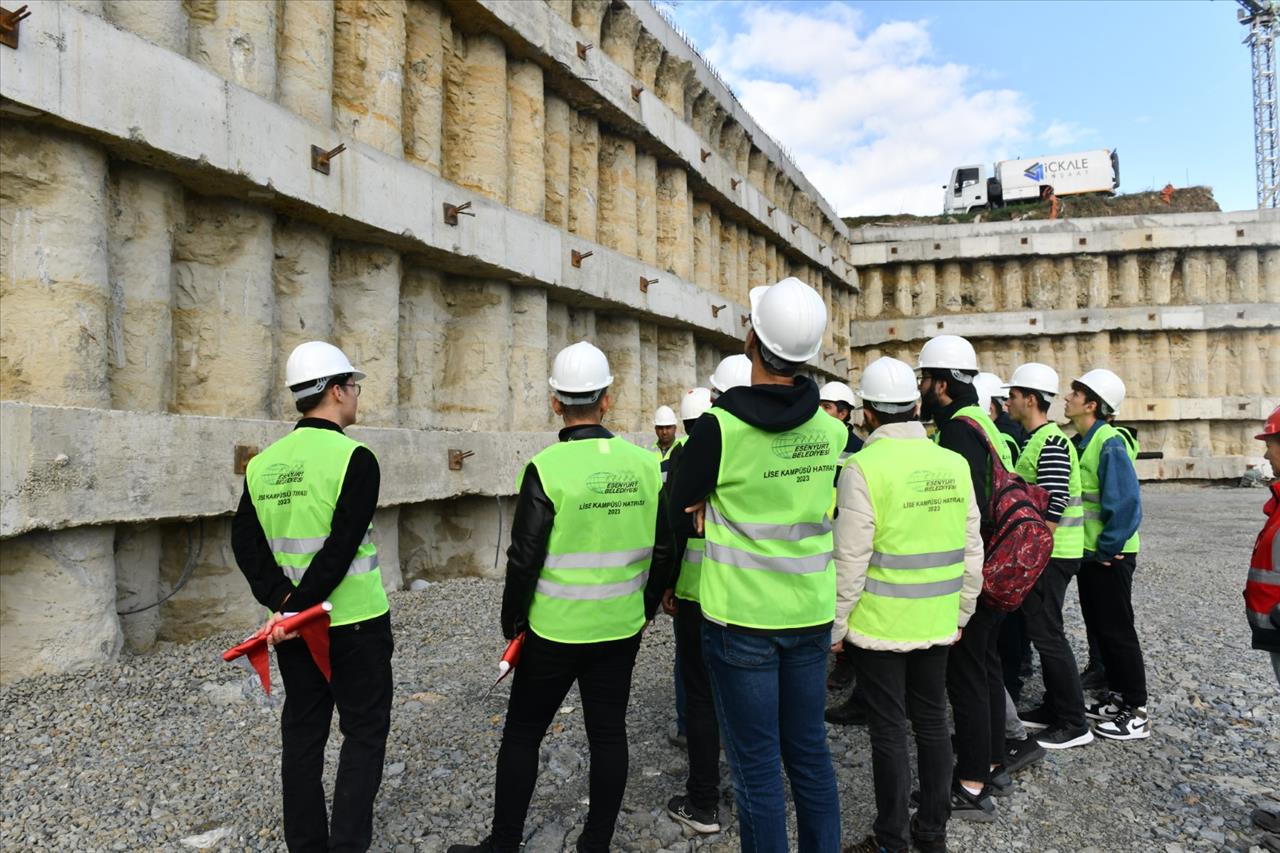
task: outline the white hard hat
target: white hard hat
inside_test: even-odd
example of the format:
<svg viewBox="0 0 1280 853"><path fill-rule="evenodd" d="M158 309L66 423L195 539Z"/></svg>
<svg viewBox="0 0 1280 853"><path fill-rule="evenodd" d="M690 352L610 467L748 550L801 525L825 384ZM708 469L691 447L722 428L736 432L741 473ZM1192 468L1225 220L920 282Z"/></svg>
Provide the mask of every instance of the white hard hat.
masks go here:
<svg viewBox="0 0 1280 853"><path fill-rule="evenodd" d="M309 341L298 345L289 355L286 365L286 383L290 388L307 383L313 383L293 392L294 398L299 400L320 392L329 378L350 373L356 382L365 379L366 374L354 368L347 357L338 347L323 341Z"/></svg>
<svg viewBox="0 0 1280 853"><path fill-rule="evenodd" d="M711 392L709 388L698 387L689 390L680 401L680 417L682 421L696 420L711 407Z"/></svg>
<svg viewBox="0 0 1280 853"><path fill-rule="evenodd" d="M676 426L677 423L674 411L668 406L662 405L655 411L654 420L654 426Z"/></svg>
<svg viewBox="0 0 1280 853"><path fill-rule="evenodd" d="M601 350L588 342L580 341L561 350L554 359L549 384L561 402L573 403L592 402L600 395L592 392L598 392L609 386L613 381L607 358Z"/></svg>
<svg viewBox="0 0 1280 853"><path fill-rule="evenodd" d="M979 399L978 406L985 411L989 410L990 405L993 398L1004 397L1004 385L999 376L988 372L979 372L974 379L974 386Z"/></svg>
<svg viewBox="0 0 1280 853"><path fill-rule="evenodd" d="M978 371L976 352L970 342L964 338L956 335L944 334L931 338L921 350L917 367L921 369L929 368L971 371Z"/></svg>
<svg viewBox="0 0 1280 853"><path fill-rule="evenodd" d="M796 363L806 362L820 352L828 317L826 306L818 292L798 278L789 277L773 285L752 288L750 292L751 324L756 336L764 347L779 358Z"/></svg>
<svg viewBox="0 0 1280 853"><path fill-rule="evenodd" d="M1032 362L1021 365L1016 368L1009 382L1003 387L1006 391L1011 388L1020 388L1036 391L1051 397L1059 394L1059 378L1057 372L1051 367L1041 363Z"/></svg>
<svg viewBox="0 0 1280 853"><path fill-rule="evenodd" d="M833 381L825 384L821 387L819 395L821 401L839 402L844 403L853 408L857 408L858 404L855 394L847 384L837 381Z"/></svg>
<svg viewBox="0 0 1280 853"><path fill-rule="evenodd" d="M737 354L723 359L716 368L709 380L709 384L719 392L723 393L735 387L751 385L751 361L745 354Z"/></svg>
<svg viewBox="0 0 1280 853"><path fill-rule="evenodd" d="M1091 390L1111 409L1111 413L1117 413L1123 402L1126 391L1123 381L1112 371L1105 369L1093 369L1075 380Z"/></svg>
<svg viewBox="0 0 1280 853"><path fill-rule="evenodd" d="M887 356L878 359L866 367L862 373L859 392L865 403L887 412L897 412L906 411L920 399L918 383L911 367L903 361Z"/></svg>

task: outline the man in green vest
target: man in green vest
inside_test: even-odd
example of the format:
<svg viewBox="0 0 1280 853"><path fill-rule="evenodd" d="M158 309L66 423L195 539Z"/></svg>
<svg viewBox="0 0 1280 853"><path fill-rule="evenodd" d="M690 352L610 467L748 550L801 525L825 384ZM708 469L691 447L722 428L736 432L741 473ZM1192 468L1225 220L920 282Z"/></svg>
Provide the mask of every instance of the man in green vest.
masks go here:
<svg viewBox="0 0 1280 853"><path fill-rule="evenodd" d="M804 853L839 850L840 829L838 798L823 719L827 654L835 601L835 579L828 511L832 501L832 476L848 436L845 426L819 409L818 388L798 370L819 352L828 319L822 296L797 278L790 278L750 291L751 325L744 347L751 360L751 383L725 391L699 422L684 449L672 490L672 507L683 508L705 540L698 594L703 615L702 647L713 690L720 729L733 776L742 850L783 851L789 847L782 775L783 756L796 808L797 848Z"/></svg>
<svg viewBox="0 0 1280 853"><path fill-rule="evenodd" d="M849 850L858 853L914 850L945 853L951 789L952 752L946 715L947 652L970 619L982 586L983 546L979 528L980 516L965 459L930 442L916 416L919 394L912 368L897 359L883 357L867 366L860 379L865 421L870 433L862 450L852 456L840 476L834 546L837 575L837 607L831 637L834 651L846 640L852 643L858 684L866 698L877 812L872 835ZM907 742L908 719L917 743L920 796L916 817L908 821L911 765Z"/></svg>
<svg viewBox="0 0 1280 853"><path fill-rule="evenodd" d="M1038 733L1036 740L1045 749L1064 749L1084 745L1094 740L1086 720L1083 695L1075 658L1065 632L1062 614L1066 591L1073 576L1078 572L1083 551L1084 527L1079 461L1074 447L1058 426L1046 417L1051 403L1059 388L1059 376L1051 366L1032 362L1017 367L1008 387L1010 415L1030 434L1014 471L1026 481L1046 488L1050 497L1045 519L1054 535L1054 546L1051 559L1020 608L1028 638L1039 652L1046 691L1041 706L1020 715L1024 727Z"/></svg>
<svg viewBox="0 0 1280 853"><path fill-rule="evenodd" d="M671 574L673 553L657 458L650 452L614 435L600 424L612 404L608 391L612 380L606 355L588 342L578 342L557 353L551 372L552 409L564 422L559 442L536 454L520 475L501 611L501 629L508 640L526 631L522 655L515 671L496 771L492 834L477 845L451 845L449 853L516 853L524 840L523 827L536 782L541 741L572 685L578 682L590 752L589 810L576 848L587 853L609 851L628 776L626 713L633 669L643 629L654 614Z"/></svg>
<svg viewBox="0 0 1280 853"><path fill-rule="evenodd" d="M286 379L301 417L294 430L248 462L244 492L232 526L232 549L256 599L273 613L262 629L274 646L286 696L281 716L284 838L290 851L367 850L371 843L373 803L380 784L391 710L393 640L387 598L382 584L372 526L381 477L376 457L368 448L342 432L356 422L362 372L355 369L339 348L316 340L297 346L286 363ZM332 604L329 629L331 680L327 682L303 641L273 626L288 612L302 611L327 600ZM325 748L335 707L343 736L331 817L327 812L322 776Z"/></svg>
<svg viewBox="0 0 1280 853"><path fill-rule="evenodd" d="M999 630L1005 614L980 600L959 641L948 656L948 690L957 732L956 780L952 790L952 816L986 823L996 818L995 795L1012 787L1010 776L1001 766L1005 760L1005 689L998 646ZM1007 470L1013 468L1010 452L988 414L980 406L974 381L978 373L976 351L964 337L942 334L927 341L919 357L918 368L922 418L932 419L938 428L934 437L940 446L960 454L968 465L974 493L980 511L984 538L988 533L988 516L993 460L987 442L997 450L1000 462ZM960 419L965 418L977 424L976 428Z"/></svg>
<svg viewBox="0 0 1280 853"><path fill-rule="evenodd" d="M1093 369L1071 383L1072 392L1065 398L1065 412L1077 431L1076 445L1080 465L1083 513L1083 559L1079 576L1079 593L1083 618L1096 636L1107 683L1108 696L1086 707L1086 715L1095 722L1095 734L1113 740L1144 739L1150 735L1144 659L1135 627L1132 594L1142 512L1138 480L1123 437L1105 419L1118 412L1126 393L1122 380L1108 369Z"/></svg>
<svg viewBox="0 0 1280 853"><path fill-rule="evenodd" d="M699 602L700 576L705 540L682 529L676 539L676 553L680 555L676 576L664 594L663 610L675 620L677 701L683 700L684 745L689 767L684 794L672 797L667 804L667 815L701 835L720 832L718 809L720 793L720 735L709 677L703 657L701 642L702 611ZM692 434L699 420L712 405L709 388L691 388L681 401L680 414L687 434ZM684 457L685 446L682 441L672 452L670 482L674 482Z"/></svg>

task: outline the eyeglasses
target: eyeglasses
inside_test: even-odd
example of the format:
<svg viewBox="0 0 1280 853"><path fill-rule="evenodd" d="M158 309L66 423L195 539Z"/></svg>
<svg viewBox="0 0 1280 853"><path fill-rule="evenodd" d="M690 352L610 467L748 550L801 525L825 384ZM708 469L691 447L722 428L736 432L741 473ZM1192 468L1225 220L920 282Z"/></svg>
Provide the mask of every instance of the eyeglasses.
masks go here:
<svg viewBox="0 0 1280 853"><path fill-rule="evenodd" d="M361 392L361 385L358 383L344 383L339 387L354 389L354 395L358 398Z"/></svg>

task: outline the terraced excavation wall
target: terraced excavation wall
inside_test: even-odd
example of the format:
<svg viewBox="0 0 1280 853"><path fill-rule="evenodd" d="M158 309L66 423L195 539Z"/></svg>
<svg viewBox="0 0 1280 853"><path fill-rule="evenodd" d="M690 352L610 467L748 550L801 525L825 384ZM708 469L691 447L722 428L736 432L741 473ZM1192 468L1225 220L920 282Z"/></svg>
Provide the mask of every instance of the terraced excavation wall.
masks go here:
<svg viewBox="0 0 1280 853"><path fill-rule="evenodd" d="M1260 422L1280 401L1280 215L1276 210L920 227L863 227L852 232L854 260L861 289L852 334L854 376L866 362L884 353L913 361L925 339L946 332L968 336L977 346L981 366L1007 379L1018 363L1035 360L1055 366L1066 390L1070 379L1093 367L1107 367L1123 377L1128 393L1118 420L1137 427L1143 451L1162 451L1164 459L1139 460L1138 473L1144 479L1218 479L1239 477L1248 466L1261 464L1262 444L1254 439ZM1061 420L1061 402L1050 413Z"/></svg>
<svg viewBox="0 0 1280 853"><path fill-rule="evenodd" d="M545 383L550 356L573 339L591 338L609 354L616 378L612 428L643 433L652 410L705 380L721 355L741 350L748 288L794 274L823 290L834 319L815 376L845 371L855 293L846 228L680 36L646 2L449 0L31 0L16 48L0 47L0 413L3 506L0 510L0 680L91 666L120 652L257 622L260 617L229 551L229 516L241 492L243 459L284 433L295 414L282 384L285 357L303 339L332 339L366 371L357 436L379 453L384 478L375 528L385 582L498 571L506 507L520 464L554 439ZM313 168L313 151L339 147L325 174ZM450 450L471 451L458 471L448 467ZM117 616L157 601L180 586L161 606Z"/></svg>

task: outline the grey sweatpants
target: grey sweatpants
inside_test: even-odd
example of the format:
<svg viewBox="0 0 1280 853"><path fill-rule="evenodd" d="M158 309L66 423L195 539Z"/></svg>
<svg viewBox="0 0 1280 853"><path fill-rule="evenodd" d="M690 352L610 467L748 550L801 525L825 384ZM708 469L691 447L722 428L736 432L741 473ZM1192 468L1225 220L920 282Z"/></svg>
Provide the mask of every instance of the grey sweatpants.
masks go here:
<svg viewBox="0 0 1280 853"><path fill-rule="evenodd" d="M1005 734L1006 740L1024 740L1027 736L1027 731L1019 719L1016 706L1009 693L1006 689L1005 694L1006 709L1005 716ZM1273 662L1278 667L1276 676L1280 679L1280 655L1273 655Z"/></svg>

